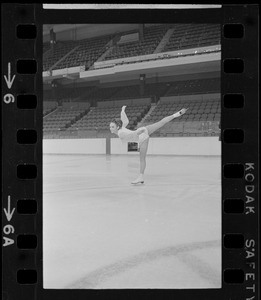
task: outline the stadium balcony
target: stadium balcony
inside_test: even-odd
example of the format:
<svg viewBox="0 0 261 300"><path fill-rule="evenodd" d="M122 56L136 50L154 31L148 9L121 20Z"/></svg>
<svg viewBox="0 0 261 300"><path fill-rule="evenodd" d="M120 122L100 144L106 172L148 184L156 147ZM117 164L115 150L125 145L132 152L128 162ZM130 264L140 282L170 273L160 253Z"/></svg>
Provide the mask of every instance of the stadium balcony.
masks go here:
<svg viewBox="0 0 261 300"><path fill-rule="evenodd" d="M75 42L75 46L80 46L76 50L69 55L56 66L56 69L70 68L71 67L85 65L87 68L91 66L106 50L105 46L109 42L111 38L110 36L106 36L106 37L97 38L93 39L88 39Z"/></svg>
<svg viewBox="0 0 261 300"><path fill-rule="evenodd" d="M131 43L119 44L114 47L112 52L108 54L105 58L105 60L111 60L125 57L138 56L150 54L152 54L163 37L168 29L165 25L161 25L159 26L152 26L144 29L144 39L141 41L133 42Z"/></svg>
<svg viewBox="0 0 261 300"><path fill-rule="evenodd" d="M77 41L59 42L53 46L53 50L48 52L44 57L43 70L46 71L53 67L56 69L61 69L80 66L85 66L86 70L92 67L94 63L133 57L149 55L153 54L158 46L163 40L163 38L169 29L174 29L165 46L160 50L158 50L158 54L170 51L175 51L182 49L192 49L198 47L203 47L216 45L220 45L220 29L218 25L204 24L171 24L169 25L161 25L145 27L144 32L144 39L140 41L118 44L109 46L108 44L111 40L113 36L108 36ZM143 58L146 60L155 60L169 58L154 54L156 58ZM98 66L105 69L109 65L105 63ZM44 47L44 51L48 50L49 45L45 42ZM111 47L112 51L105 52ZM127 61L121 63L131 63ZM119 61L117 64L121 64Z"/></svg>
<svg viewBox="0 0 261 300"><path fill-rule="evenodd" d="M149 97L154 96L160 94L164 91L166 90L166 88L165 84L149 84L145 86L144 95L141 96L140 91L140 86L138 85L122 86L117 87L97 88L94 91L88 95L88 100L91 101L102 101L113 100L130 99L134 99L144 97Z"/></svg>
<svg viewBox="0 0 261 300"><path fill-rule="evenodd" d="M132 86L127 86L123 87L117 91L114 95L114 99L125 99L129 98L129 99L133 98L138 98L140 97L140 93L139 86L137 85L130 85Z"/></svg>
<svg viewBox="0 0 261 300"><path fill-rule="evenodd" d="M163 96L176 95L194 94L201 93L199 94L210 93L219 92L220 90L220 79L218 78L212 78L208 79L209 78L205 79L190 80L182 81L178 81L171 83L169 88Z"/></svg>
<svg viewBox="0 0 261 300"><path fill-rule="evenodd" d="M56 99L59 101L77 101L84 101L86 99L94 104L98 101L121 100L145 98L158 99L164 96L171 96L191 94L208 93L214 93L219 91L220 87L220 79L216 78L212 78L208 79L203 79L180 81L171 82L149 83L145 84L143 96L141 96L140 86L138 85L103 87L100 88L96 86L85 87L65 88L56 89ZM47 100L53 99L53 95L51 90L44 90L44 99Z"/></svg>
<svg viewBox="0 0 261 300"><path fill-rule="evenodd" d="M96 88L93 92L88 95L88 99L94 101L103 101L107 100L112 99L113 95L115 95L119 89L123 88L121 87L109 87L105 88Z"/></svg>
<svg viewBox="0 0 261 300"><path fill-rule="evenodd" d="M81 87L67 88L61 87L63 88L57 88L55 92L55 98L52 90L44 90L43 96L44 100L45 101L56 100L60 102L70 101L74 102L81 101L81 98L83 98L83 102L86 98L86 94L87 95L95 90L95 87Z"/></svg>
<svg viewBox="0 0 261 300"><path fill-rule="evenodd" d="M174 31L169 40L162 51L163 52L173 51L177 50L193 48L215 45L220 44L220 29L219 25L201 24L189 24L185 25L177 24L178 25L173 25Z"/></svg>
<svg viewBox="0 0 261 300"><path fill-rule="evenodd" d="M158 97L163 96L169 87L164 83L149 83L151 84L146 84L144 88L144 93L141 97L140 90L140 86L138 85L121 86L117 87L113 87L103 88L97 89L88 95L88 99L91 100L104 101L109 100L130 99L134 99L144 97Z"/></svg>
<svg viewBox="0 0 261 300"><path fill-rule="evenodd" d="M48 70L57 62L68 53L76 47L75 42L71 41L67 42L59 42L55 45L53 46L53 50L50 51L48 56L44 58L43 65L43 71L47 71Z"/></svg>

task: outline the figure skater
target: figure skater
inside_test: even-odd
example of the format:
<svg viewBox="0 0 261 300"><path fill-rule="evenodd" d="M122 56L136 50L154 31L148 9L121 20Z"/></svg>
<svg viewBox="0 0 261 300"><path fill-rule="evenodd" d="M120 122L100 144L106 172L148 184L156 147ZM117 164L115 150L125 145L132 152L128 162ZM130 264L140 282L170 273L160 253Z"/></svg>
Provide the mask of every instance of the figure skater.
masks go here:
<svg viewBox="0 0 261 300"><path fill-rule="evenodd" d="M141 127L134 131L127 129L126 126L128 125L129 121L125 112L126 106L123 106L121 112L121 119L114 119L110 124L110 129L111 133L118 135L121 140L127 142L134 142L138 143L139 150L140 154L140 174L137 179L130 183L135 184L144 184L144 174L146 166L146 156L148 148L149 136L156 131L175 118L182 116L182 115L188 110L184 108L177 112L171 115L164 118L158 122L142 127Z"/></svg>

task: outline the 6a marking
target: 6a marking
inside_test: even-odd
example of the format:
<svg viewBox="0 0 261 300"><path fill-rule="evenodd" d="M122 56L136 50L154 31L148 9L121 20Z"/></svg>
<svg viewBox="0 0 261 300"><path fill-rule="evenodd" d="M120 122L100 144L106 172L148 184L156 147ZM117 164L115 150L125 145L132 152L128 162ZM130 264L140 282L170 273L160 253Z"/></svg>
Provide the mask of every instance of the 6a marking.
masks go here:
<svg viewBox="0 0 261 300"><path fill-rule="evenodd" d="M11 89L13 83L15 79L16 75L11 76L11 64L12 63L8 62L8 76L4 75L4 78L6 82L8 89ZM6 104L13 103L15 100L15 98L13 94L9 93L8 93L4 95L3 99Z"/></svg>
<svg viewBox="0 0 261 300"><path fill-rule="evenodd" d="M14 244L14 239L9 238L11 237L5 237L7 236L11 234L14 234L15 230L13 225L9 224L8 224L3 227L3 232L5 236L3 236L4 241L3 246L4 247ZM11 222L11 220L13 216L15 209L16 208L11 209L11 197L12 196L8 195L8 205L6 210L4 207L4 212L8 222Z"/></svg>

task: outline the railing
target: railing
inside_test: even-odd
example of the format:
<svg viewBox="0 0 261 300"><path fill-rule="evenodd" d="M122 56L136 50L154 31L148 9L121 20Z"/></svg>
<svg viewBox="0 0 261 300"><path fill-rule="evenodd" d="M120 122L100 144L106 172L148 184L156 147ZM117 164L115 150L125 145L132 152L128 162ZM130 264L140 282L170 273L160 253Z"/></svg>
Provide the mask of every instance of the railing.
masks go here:
<svg viewBox="0 0 261 300"><path fill-rule="evenodd" d="M173 122L170 126L167 125L160 130L151 136L164 136L168 137L183 136L217 136L221 133L218 124L220 123L217 121L192 121L188 122ZM69 129L65 130L45 131L43 133L43 139L70 139L93 138L108 138L106 137L115 138L116 135L111 134L108 127L108 130L104 129L86 130Z"/></svg>
<svg viewBox="0 0 261 300"><path fill-rule="evenodd" d="M219 45L213 45L202 47L195 47L191 49L180 49L178 50L159 53L154 54L140 55L128 57L124 57L120 58L96 62L94 64L94 69L99 69L109 67L115 67L113 66L129 63L134 63L155 60L174 58L178 58L184 56L192 56L196 55L213 53L222 51L221 50L221 45L217 44Z"/></svg>

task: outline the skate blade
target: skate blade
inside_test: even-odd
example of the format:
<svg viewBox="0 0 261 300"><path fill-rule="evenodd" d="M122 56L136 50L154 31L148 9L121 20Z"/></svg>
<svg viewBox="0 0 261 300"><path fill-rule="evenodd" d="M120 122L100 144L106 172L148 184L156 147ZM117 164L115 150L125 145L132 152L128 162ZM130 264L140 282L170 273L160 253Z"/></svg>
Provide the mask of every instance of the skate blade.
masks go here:
<svg viewBox="0 0 261 300"><path fill-rule="evenodd" d="M133 182L130 184L135 185L139 185L144 184L144 181L140 181L138 182Z"/></svg>

